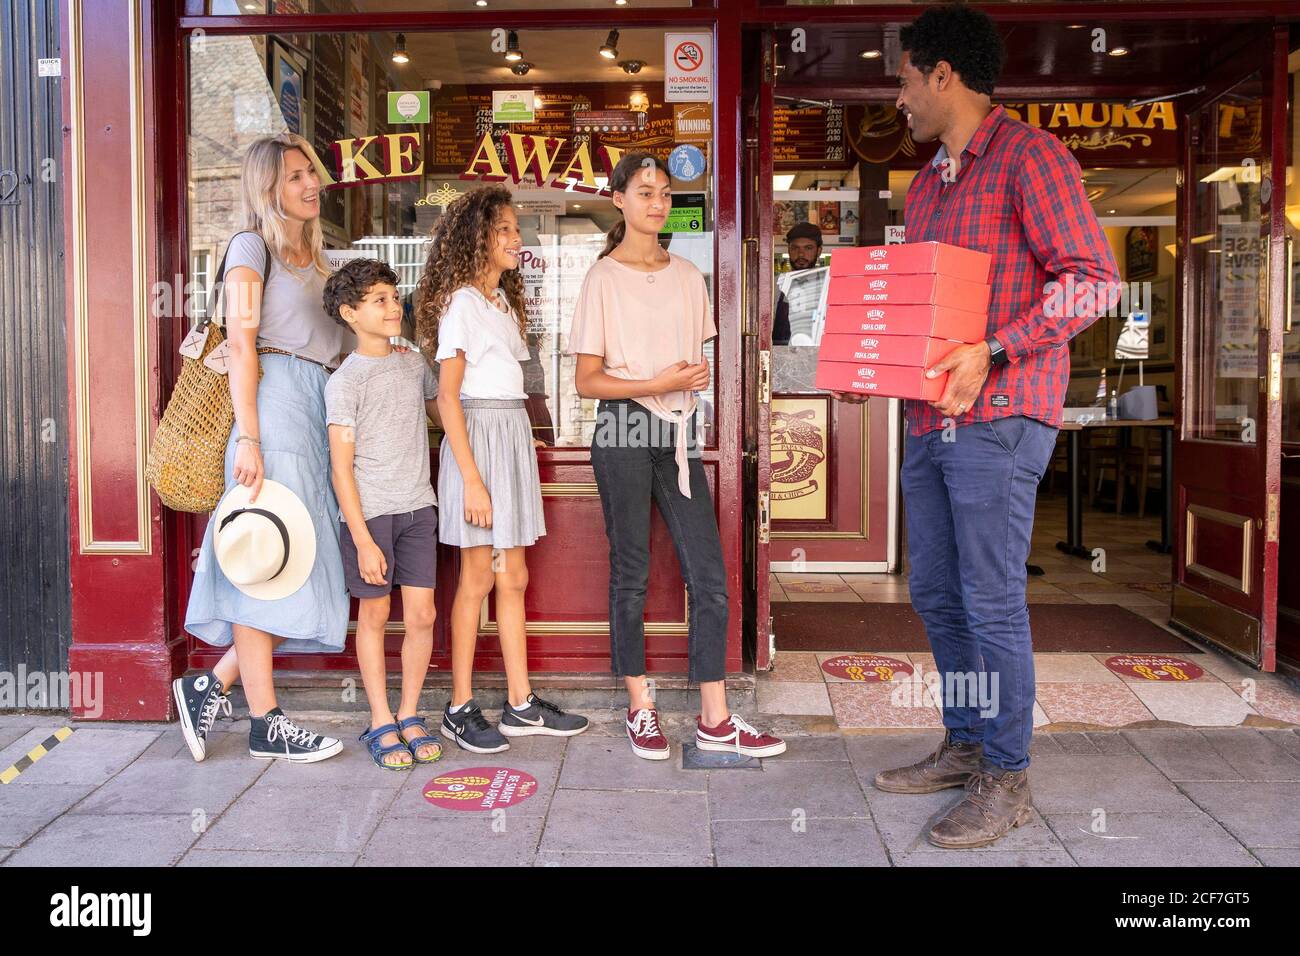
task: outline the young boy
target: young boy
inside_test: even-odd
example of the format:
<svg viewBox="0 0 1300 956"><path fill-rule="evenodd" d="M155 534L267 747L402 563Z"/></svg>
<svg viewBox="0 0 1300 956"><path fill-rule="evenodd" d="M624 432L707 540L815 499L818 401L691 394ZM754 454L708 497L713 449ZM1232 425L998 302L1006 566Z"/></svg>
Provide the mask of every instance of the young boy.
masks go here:
<svg viewBox="0 0 1300 956"><path fill-rule="evenodd" d="M420 352L394 350L388 340L401 332L402 306L395 273L380 260L349 260L327 280L324 290L324 310L356 333L357 347L330 377L325 389L332 480L343 520L340 539L346 588L359 602L356 651L371 714L369 729L360 736L378 766L400 771L439 759L442 744L416 712L431 653L435 606L436 496L431 484L426 415L437 421L435 379ZM393 585L400 586L405 630L402 651L401 699L395 719L387 699L384 639Z"/></svg>

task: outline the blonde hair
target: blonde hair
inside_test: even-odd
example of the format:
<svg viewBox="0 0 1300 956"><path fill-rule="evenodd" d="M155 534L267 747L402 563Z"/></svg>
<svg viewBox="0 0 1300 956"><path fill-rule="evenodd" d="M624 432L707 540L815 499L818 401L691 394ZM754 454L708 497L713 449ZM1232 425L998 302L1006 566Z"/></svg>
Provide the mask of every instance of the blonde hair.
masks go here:
<svg viewBox="0 0 1300 956"><path fill-rule="evenodd" d="M251 143L244 156L241 173L241 185L243 216L243 229L258 232L274 255L282 261L287 261L286 252L290 250L286 226L288 219L280 205L280 191L284 177L284 154L292 150L299 150L314 165L316 161L315 153L305 138L293 133L285 132L276 135L260 137ZM327 278L332 273L324 253L322 232L319 217L303 223L303 239L318 273Z"/></svg>

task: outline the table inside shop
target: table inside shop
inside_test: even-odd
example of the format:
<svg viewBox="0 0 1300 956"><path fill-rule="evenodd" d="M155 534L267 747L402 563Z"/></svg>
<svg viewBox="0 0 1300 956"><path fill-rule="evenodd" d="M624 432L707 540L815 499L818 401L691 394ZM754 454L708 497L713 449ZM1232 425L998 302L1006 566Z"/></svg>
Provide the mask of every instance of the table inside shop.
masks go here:
<svg viewBox="0 0 1300 956"><path fill-rule="evenodd" d="M1092 551L1082 543L1082 498L1080 482L1080 436L1085 428L1121 428L1121 447L1126 446L1130 428L1160 428L1161 438L1161 476L1162 486L1161 535L1159 541L1148 541L1146 546L1159 553L1168 554L1172 549L1170 536L1172 505L1172 464L1173 418L1160 418L1149 420L1099 418L1088 422L1064 422L1060 429L1067 433L1067 468L1069 476L1067 527L1067 541L1057 541L1057 549L1076 557L1092 559ZM1122 494L1122 489L1117 489L1117 494Z"/></svg>

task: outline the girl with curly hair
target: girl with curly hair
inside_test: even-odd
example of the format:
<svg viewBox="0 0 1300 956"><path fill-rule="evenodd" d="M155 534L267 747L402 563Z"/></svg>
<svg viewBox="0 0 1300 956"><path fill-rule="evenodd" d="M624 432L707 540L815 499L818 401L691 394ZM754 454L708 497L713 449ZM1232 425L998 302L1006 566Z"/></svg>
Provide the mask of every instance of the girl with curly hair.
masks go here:
<svg viewBox="0 0 1300 956"><path fill-rule="evenodd" d="M462 550L459 579L451 614L453 686L442 729L464 749L480 754L508 750L506 737L539 734L570 737L587 729L587 718L568 714L532 693L527 666L524 598L528 580L525 549L545 533L538 468L520 362L528 359L523 281L518 269L522 240L509 189L497 186L475 190L450 203L437 223L417 292L416 329L422 348L433 351L439 366L438 407L446 436L441 444L437 494L440 504L439 539ZM481 605L493 588L508 690L498 729L489 724L472 696L472 671Z"/></svg>

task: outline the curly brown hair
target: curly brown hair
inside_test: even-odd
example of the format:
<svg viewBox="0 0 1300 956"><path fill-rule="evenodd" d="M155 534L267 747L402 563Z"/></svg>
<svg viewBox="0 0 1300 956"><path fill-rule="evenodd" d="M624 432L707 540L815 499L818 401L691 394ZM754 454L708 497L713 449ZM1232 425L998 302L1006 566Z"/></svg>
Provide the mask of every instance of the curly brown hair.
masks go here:
<svg viewBox="0 0 1300 956"><path fill-rule="evenodd" d="M449 204L435 226L425 266L417 286L415 313L417 338L421 349L436 351L438 324L454 292L464 286L474 287L477 277L486 271L491 230L502 209L512 206L512 194L503 186L491 186L470 191ZM500 284L519 324L520 336L525 337L526 321L523 278L517 268L501 273Z"/></svg>
<svg viewBox="0 0 1300 956"><path fill-rule="evenodd" d="M398 275L384 262L374 259L357 259L347 261L326 280L323 293L323 304L326 312L338 323L350 329L349 323L341 316L341 306L346 305L354 309L358 307L362 299L375 285L382 284L392 286L395 290L399 283Z"/></svg>

